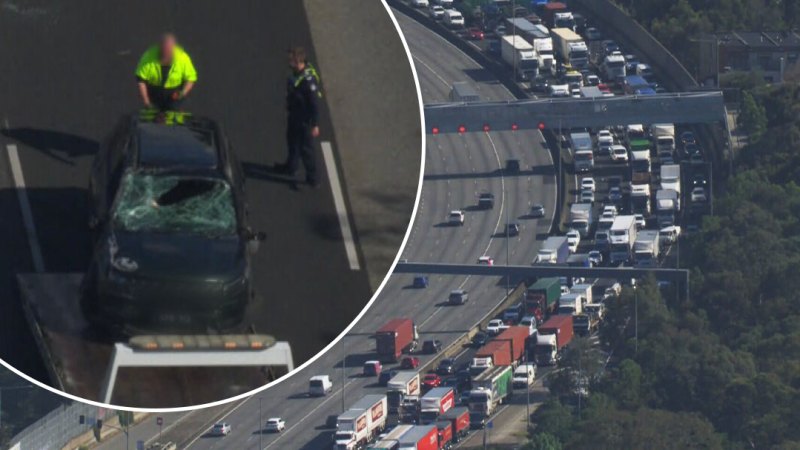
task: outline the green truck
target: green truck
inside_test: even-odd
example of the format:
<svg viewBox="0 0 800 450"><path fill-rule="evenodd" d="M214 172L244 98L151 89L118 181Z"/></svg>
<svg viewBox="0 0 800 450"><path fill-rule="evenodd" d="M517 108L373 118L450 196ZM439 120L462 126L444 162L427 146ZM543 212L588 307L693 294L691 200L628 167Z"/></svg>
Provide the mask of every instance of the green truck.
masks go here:
<svg viewBox="0 0 800 450"><path fill-rule="evenodd" d="M497 408L512 392L513 366L496 366L482 372L472 380L472 390L470 391L469 402L470 422L472 428L482 428L485 424L487 419L494 413Z"/></svg>
<svg viewBox="0 0 800 450"><path fill-rule="evenodd" d="M527 288L525 296L525 315L531 315L536 317L537 321L541 322L546 314L554 311L560 298L561 292L561 286L558 278L541 278L532 285Z"/></svg>

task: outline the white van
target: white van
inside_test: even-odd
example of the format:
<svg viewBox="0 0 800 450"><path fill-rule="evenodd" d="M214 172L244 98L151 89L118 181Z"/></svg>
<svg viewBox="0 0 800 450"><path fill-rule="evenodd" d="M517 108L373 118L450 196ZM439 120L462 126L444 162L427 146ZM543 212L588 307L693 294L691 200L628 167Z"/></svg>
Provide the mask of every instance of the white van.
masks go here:
<svg viewBox="0 0 800 450"><path fill-rule="evenodd" d="M411 2L413 6L423 8L423 7L426 8L429 6L429 1L427 0L412 0L412 2Z"/></svg>
<svg viewBox="0 0 800 450"><path fill-rule="evenodd" d="M324 396L328 394L332 389L332 383L330 379L329 375L318 375L310 378L309 383L309 396Z"/></svg>
<svg viewBox="0 0 800 450"><path fill-rule="evenodd" d="M529 335L532 335L537 332L537 322L535 316L525 316L520 320L519 325L528 328Z"/></svg>
<svg viewBox="0 0 800 450"><path fill-rule="evenodd" d="M443 18L444 24L450 27L463 27L465 23L463 15L458 11L454 9L449 9L445 11L444 20Z"/></svg>
<svg viewBox="0 0 800 450"><path fill-rule="evenodd" d="M526 389L534 383L536 370L536 364L523 364L516 368L513 374L512 384L514 389L523 388L521 389Z"/></svg>

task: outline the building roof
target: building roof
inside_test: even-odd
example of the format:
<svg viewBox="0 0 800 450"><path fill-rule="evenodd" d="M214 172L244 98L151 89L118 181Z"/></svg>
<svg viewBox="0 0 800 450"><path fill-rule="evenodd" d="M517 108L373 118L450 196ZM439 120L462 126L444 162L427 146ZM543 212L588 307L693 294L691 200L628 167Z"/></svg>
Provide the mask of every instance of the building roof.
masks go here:
<svg viewBox="0 0 800 450"><path fill-rule="evenodd" d="M715 35L719 41L719 46L732 47L742 47L756 49L775 49L789 47L796 47L800 48L800 35L793 31L733 31L729 32L719 33Z"/></svg>

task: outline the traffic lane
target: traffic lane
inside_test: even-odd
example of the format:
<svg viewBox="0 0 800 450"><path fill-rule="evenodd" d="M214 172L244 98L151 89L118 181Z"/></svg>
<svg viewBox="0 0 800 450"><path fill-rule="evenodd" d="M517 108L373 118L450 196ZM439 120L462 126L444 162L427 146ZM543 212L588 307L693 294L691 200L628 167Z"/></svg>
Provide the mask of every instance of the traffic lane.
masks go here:
<svg viewBox="0 0 800 450"><path fill-rule="evenodd" d="M271 236L255 259L256 287L271 304L259 311L258 329L295 342L295 357L300 362L315 352L348 323L370 295L364 274L350 271L338 234L336 217L325 177L319 193L297 193L258 170L285 157L283 100L285 85L285 49L291 44L306 45L313 52L301 4L285 0L282 5L252 2L233 9L212 1L195 2L190 6L164 3L143 8L136 2L126 1L108 9L103 2L85 1L67 6L42 1L33 9L21 8L0 18L2 34L16 45L0 47L0 56L14 63L6 73L7 82L0 85L2 113L8 124L5 142L14 142L19 146L21 165L29 186L51 190L45 198L31 198L34 221L47 229L38 233L47 271L84 271L88 258L83 195L93 154L119 116L138 107L132 71L141 52L165 29L174 29L194 59L201 79L186 104L187 109L219 119L226 128L239 157L246 163L251 180L248 185L253 226ZM284 315L289 304L316 307L328 293L326 286L342 282L347 301L323 303L326 330L317 334L302 332L295 315ZM306 279L306 269L319 273L319 283L290 282ZM331 139L331 125L323 121L323 139ZM303 260L288 267L286 262L298 259L294 255L303 255ZM230 70L246 62L248 70ZM73 59L80 49L80 65ZM83 70L62 70L79 66Z"/></svg>
<svg viewBox="0 0 800 450"><path fill-rule="evenodd" d="M425 96L426 92L436 92L439 98L430 100L434 101L447 99L453 82L462 81L470 82L480 95L482 101L509 100L514 98L503 85L487 70L479 65L460 50L424 26L400 12L393 10L411 51L419 77L429 71L428 79L439 80L429 85L422 86L423 92L423 99L427 104L429 100Z"/></svg>

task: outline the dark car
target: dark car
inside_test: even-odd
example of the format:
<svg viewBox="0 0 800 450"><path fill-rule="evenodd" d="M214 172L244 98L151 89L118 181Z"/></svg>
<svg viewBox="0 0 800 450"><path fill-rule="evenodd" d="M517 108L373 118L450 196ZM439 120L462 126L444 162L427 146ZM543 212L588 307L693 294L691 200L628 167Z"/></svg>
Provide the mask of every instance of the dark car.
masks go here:
<svg viewBox="0 0 800 450"><path fill-rule="evenodd" d="M458 289L460 290L455 290L450 292L448 299L448 303L452 305L462 305L468 302L469 296L468 292L462 289Z"/></svg>
<svg viewBox="0 0 800 450"><path fill-rule="evenodd" d="M694 144L696 143L696 139L693 132L689 131L688 131L681 133L680 138L681 142L684 146L688 144Z"/></svg>
<svg viewBox="0 0 800 450"><path fill-rule="evenodd" d="M378 380L378 384L381 386L386 386L388 383L398 372L397 370L389 370L385 371L382 371L379 376Z"/></svg>
<svg viewBox="0 0 800 450"><path fill-rule="evenodd" d="M479 194L478 202L478 206L483 209L492 209L494 206L494 202L495 198L493 193L488 192L484 192Z"/></svg>
<svg viewBox="0 0 800 450"><path fill-rule="evenodd" d="M441 349L442 344L440 340L424 340L422 347L422 352L428 354L433 354L438 353Z"/></svg>
<svg viewBox="0 0 800 450"><path fill-rule="evenodd" d="M81 308L90 323L124 332L135 331L173 332L180 331L234 330L242 323L246 307L252 296L251 256L264 236L249 229L242 170L221 127L212 120L173 112L156 115L130 115L121 120L94 160L89 185L89 223L92 233L92 258L82 286Z"/></svg>
<svg viewBox="0 0 800 450"><path fill-rule="evenodd" d="M515 223L511 222L513 223L508 223L506 226L506 230L505 235L509 237L511 237L519 235L519 232L520 228L518 223Z"/></svg>
<svg viewBox="0 0 800 450"><path fill-rule="evenodd" d="M537 76L531 83L531 88L534 92L541 93L545 93L549 92L549 86L550 86L548 81L545 77L541 76Z"/></svg>
<svg viewBox="0 0 800 450"><path fill-rule="evenodd" d="M531 208L531 210L530 215L535 218L540 218L545 216L545 208L543 205L539 204L534 204Z"/></svg>
<svg viewBox="0 0 800 450"><path fill-rule="evenodd" d="M449 375L454 373L455 369L455 360L451 358L446 358L441 360L437 368L437 373L440 375Z"/></svg>
<svg viewBox="0 0 800 450"><path fill-rule="evenodd" d="M697 173L692 176L692 185L695 187L705 187L707 184L707 180L704 174L700 173Z"/></svg>
<svg viewBox="0 0 800 450"><path fill-rule="evenodd" d="M404 369L414 369L418 367L420 363L419 358L411 356L407 356L402 359L401 364L401 368Z"/></svg>
<svg viewBox="0 0 800 450"><path fill-rule="evenodd" d="M487 334L483 332L478 332L473 336L472 341L473 346L478 347L485 345L488 342L489 338L488 334Z"/></svg>
<svg viewBox="0 0 800 450"><path fill-rule="evenodd" d="M425 288L428 286L429 280L427 276L425 275L416 275L413 279L413 287L416 288Z"/></svg>

